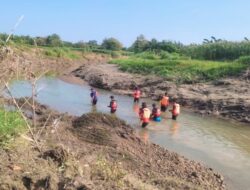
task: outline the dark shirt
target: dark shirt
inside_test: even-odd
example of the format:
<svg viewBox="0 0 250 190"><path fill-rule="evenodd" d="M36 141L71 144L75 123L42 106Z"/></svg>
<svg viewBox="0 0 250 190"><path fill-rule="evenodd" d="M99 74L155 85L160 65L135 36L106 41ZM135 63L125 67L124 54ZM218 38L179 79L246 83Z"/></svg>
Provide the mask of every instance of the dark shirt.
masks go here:
<svg viewBox="0 0 250 190"><path fill-rule="evenodd" d="M96 91L92 91L90 95L93 100L97 100L97 92Z"/></svg>

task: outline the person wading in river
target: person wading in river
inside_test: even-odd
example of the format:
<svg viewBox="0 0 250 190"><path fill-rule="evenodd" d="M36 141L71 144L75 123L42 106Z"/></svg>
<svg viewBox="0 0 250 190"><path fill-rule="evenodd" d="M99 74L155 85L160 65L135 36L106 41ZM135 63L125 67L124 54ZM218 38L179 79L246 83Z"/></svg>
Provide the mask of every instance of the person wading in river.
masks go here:
<svg viewBox="0 0 250 190"><path fill-rule="evenodd" d="M172 111L171 109L170 112L172 112L172 119L175 120L176 120L180 113L180 106L177 102L176 104L176 100L174 100L173 105Z"/></svg>
<svg viewBox="0 0 250 190"><path fill-rule="evenodd" d="M140 111L139 113L140 119L142 122L142 128L144 128L149 124L151 112L149 108L147 106L145 102L143 102L142 105L141 109L140 107Z"/></svg>
<svg viewBox="0 0 250 190"><path fill-rule="evenodd" d="M138 87L136 87L134 92L133 95L134 99L134 103L139 103L140 98L141 96L141 92Z"/></svg>
<svg viewBox="0 0 250 190"><path fill-rule="evenodd" d="M97 91L92 88L91 89L91 93L90 94L92 105L96 105L98 100L97 95Z"/></svg>
<svg viewBox="0 0 250 190"><path fill-rule="evenodd" d="M157 108L156 104L152 104L153 109L152 110L151 118L155 121L160 122L161 120L161 116L160 118L161 114L161 110L158 108Z"/></svg>
<svg viewBox="0 0 250 190"><path fill-rule="evenodd" d="M111 102L110 100L110 105L107 107L110 107L110 111L111 113L115 113L117 109L117 103L115 99L114 100L114 96L110 96Z"/></svg>
<svg viewBox="0 0 250 190"><path fill-rule="evenodd" d="M167 94L166 92L164 96L162 96L160 103L161 107L161 111L164 112L166 111L169 105L169 96L168 98Z"/></svg>

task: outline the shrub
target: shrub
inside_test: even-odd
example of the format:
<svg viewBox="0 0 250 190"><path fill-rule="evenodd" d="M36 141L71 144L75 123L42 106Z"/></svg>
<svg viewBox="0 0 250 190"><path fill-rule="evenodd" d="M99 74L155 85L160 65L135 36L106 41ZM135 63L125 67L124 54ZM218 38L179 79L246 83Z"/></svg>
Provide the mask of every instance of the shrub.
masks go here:
<svg viewBox="0 0 250 190"><path fill-rule="evenodd" d="M243 64L249 65L250 67L250 56L241 56L238 60L237 58L237 62Z"/></svg>
<svg viewBox="0 0 250 190"><path fill-rule="evenodd" d="M112 59L113 58L117 58L121 56L120 55L119 52L112 51L111 54Z"/></svg>
<svg viewBox="0 0 250 190"><path fill-rule="evenodd" d="M146 51L146 52L135 54L135 57L145 59L155 60L161 58L153 52Z"/></svg>

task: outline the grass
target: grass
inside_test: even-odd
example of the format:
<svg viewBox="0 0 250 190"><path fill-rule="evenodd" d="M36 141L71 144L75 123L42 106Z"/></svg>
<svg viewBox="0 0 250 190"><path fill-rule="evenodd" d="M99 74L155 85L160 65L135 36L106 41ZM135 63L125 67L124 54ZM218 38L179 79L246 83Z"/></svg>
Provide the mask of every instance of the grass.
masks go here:
<svg viewBox="0 0 250 190"><path fill-rule="evenodd" d="M78 53L75 51L68 48L60 47L43 47L44 51L44 54L49 57L63 58L74 59L78 59L80 58L79 53Z"/></svg>
<svg viewBox="0 0 250 190"><path fill-rule="evenodd" d="M132 56L125 59L115 59L110 61L111 64L118 64L120 69L123 71L128 72L142 74L151 74L160 76L164 77L169 80L175 81L178 83L190 83L202 81L209 81L217 79L228 76L233 76L238 75L241 71L245 70L248 66L239 62L228 62L208 61L185 59L172 59L166 58L168 59L154 58L155 59L149 58L142 58L139 56Z"/></svg>
<svg viewBox="0 0 250 190"><path fill-rule="evenodd" d="M0 108L0 145L3 145L17 135L25 131L26 130L26 126L25 122L19 113L15 111L5 111L5 110Z"/></svg>

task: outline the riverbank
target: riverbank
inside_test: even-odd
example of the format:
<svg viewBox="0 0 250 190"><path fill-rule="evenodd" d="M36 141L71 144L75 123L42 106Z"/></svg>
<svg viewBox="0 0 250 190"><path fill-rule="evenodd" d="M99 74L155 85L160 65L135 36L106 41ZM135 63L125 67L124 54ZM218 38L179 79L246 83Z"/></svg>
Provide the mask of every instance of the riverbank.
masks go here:
<svg viewBox="0 0 250 190"><path fill-rule="evenodd" d="M80 117L74 117L59 113L37 103L37 127L33 132L39 138L36 144L29 135L24 134L14 140L8 147L0 148L0 162L1 160L0 170L3 175L0 176L0 184L1 189L35 189L39 188L48 189L149 189L224 189L225 187L222 176L211 169L207 168L196 162L187 159L175 153L166 150L157 145L147 142L143 142L125 122L109 114L93 113L87 114ZM22 106L27 114L31 109L29 105ZM20 105L24 103L24 100L19 100Z"/></svg>
<svg viewBox="0 0 250 190"><path fill-rule="evenodd" d="M99 63L111 59L108 55L92 53L76 51L61 48L39 47L36 48L28 46L22 45L15 45L8 47L0 47L0 61L1 65L0 72L0 78L1 80L0 85L2 85L3 81L26 79L30 79L31 77L48 76L56 76L69 73L83 64L89 64L93 62Z"/></svg>
<svg viewBox="0 0 250 190"><path fill-rule="evenodd" d="M150 75L145 76L136 74L126 73L119 70L117 66L103 62L103 63L84 64L72 72L71 74L88 82L92 86L116 92L122 94L130 95L135 86L139 86L142 91L144 97L150 97L155 100L159 99L159 96L167 92L171 98L175 97L181 105L193 109L197 112L203 115L212 115L214 116L246 123L250 123L250 96L249 98L250 90L250 85L249 81L250 77L250 73L248 70L242 73L241 77L234 77L221 79L209 82L190 84L175 84L174 82L168 81L161 77Z"/></svg>

